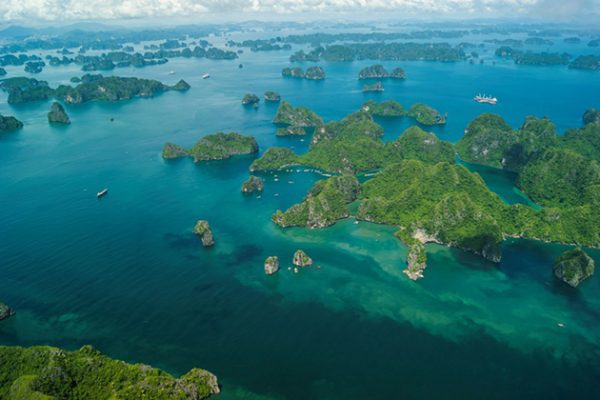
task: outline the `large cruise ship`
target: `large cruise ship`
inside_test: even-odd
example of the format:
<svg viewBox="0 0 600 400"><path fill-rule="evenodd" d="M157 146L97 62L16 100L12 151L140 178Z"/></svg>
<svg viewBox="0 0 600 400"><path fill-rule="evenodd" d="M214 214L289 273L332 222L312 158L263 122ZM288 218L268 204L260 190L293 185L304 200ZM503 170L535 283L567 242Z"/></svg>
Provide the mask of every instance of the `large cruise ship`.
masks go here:
<svg viewBox="0 0 600 400"><path fill-rule="evenodd" d="M474 97L474 100L479 103L485 103L494 105L497 103L498 99L495 97L488 96L484 95L478 95Z"/></svg>

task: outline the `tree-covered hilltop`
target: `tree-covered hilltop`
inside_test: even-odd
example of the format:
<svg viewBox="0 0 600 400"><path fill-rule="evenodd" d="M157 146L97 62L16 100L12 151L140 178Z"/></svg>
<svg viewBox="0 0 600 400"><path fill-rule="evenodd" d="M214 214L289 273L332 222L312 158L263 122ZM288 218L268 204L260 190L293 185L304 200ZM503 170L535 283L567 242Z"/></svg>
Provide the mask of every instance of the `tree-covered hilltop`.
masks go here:
<svg viewBox="0 0 600 400"><path fill-rule="evenodd" d="M404 116L416 119L416 121L423 125L429 126L438 125L442 125L446 123L447 115L441 115L439 111L428 105L421 103L417 103L413 105L407 110L398 102L394 100L388 100L380 103L370 100L361 106L361 110L374 116L385 117L400 117Z"/></svg>
<svg viewBox="0 0 600 400"><path fill-rule="evenodd" d="M305 71L301 68L296 67L294 68L289 68L287 67L282 69L282 76L287 77L298 78L312 80L321 80L325 79L326 75L324 69L319 66L311 66Z"/></svg>
<svg viewBox="0 0 600 400"><path fill-rule="evenodd" d="M8 104L17 104L31 102L33 101L46 100L54 95L54 90L49 87L47 82L38 80L33 78L19 77L3 79L0 83L0 87L4 92L8 93Z"/></svg>
<svg viewBox="0 0 600 400"><path fill-rule="evenodd" d="M393 100L389 100L378 103L372 100L370 100L362 105L361 110L370 114L374 116L383 117L401 117L405 115L405 111L403 106L398 102Z"/></svg>
<svg viewBox="0 0 600 400"><path fill-rule="evenodd" d="M23 127L23 123L15 117L13 116L4 116L0 113L0 133L4 133L13 131L19 129Z"/></svg>
<svg viewBox="0 0 600 400"><path fill-rule="evenodd" d="M294 126L306 128L307 127L316 127L323 124L323 120L316 113L305 107L294 107L286 101L282 101L279 106L273 121L274 124Z"/></svg>
<svg viewBox="0 0 600 400"><path fill-rule="evenodd" d="M557 139L555 128L551 121L529 116L519 130L515 131L505 122L503 118L495 114L487 113L480 115L470 122L465 131L464 135L456 144L456 148L462 159L471 162L514 171L518 171L525 165L527 161L543 152L547 148L555 143Z"/></svg>
<svg viewBox="0 0 600 400"><path fill-rule="evenodd" d="M242 105L247 106L257 106L260 101L260 99L257 95L250 93L247 94L246 93L242 99Z"/></svg>
<svg viewBox="0 0 600 400"><path fill-rule="evenodd" d="M204 399L220 392L216 377L210 372L199 369L192 369L180 378L176 378L158 369L142 364L130 364L109 358L90 346L84 346L76 351L65 351L55 347L39 346L29 348L0 346L0 398L8 400L97 399L134 399L165 400L169 399L192 400Z"/></svg>
<svg viewBox="0 0 600 400"><path fill-rule="evenodd" d="M459 154L464 160L514 171L519 173L517 184L520 189L541 205L555 207L576 206L598 202L600 178L598 163L600 159L600 124L590 123L579 129L569 129L563 137L557 135L554 124L546 118L527 117L520 129L513 131L500 116L492 114L483 114L470 123L463 136L455 146Z"/></svg>
<svg viewBox="0 0 600 400"><path fill-rule="evenodd" d="M47 82L31 78L19 77L4 79L0 84L0 88L8 94L8 104L16 104L42 100L54 97L70 104L78 104L94 100L105 101L116 101L130 99L136 97L151 97L170 90L181 91L188 90L190 86L185 81L181 80L172 86L167 85L155 80L112 76L106 77L99 74L95 75L86 74L80 80L78 86L62 85L55 89L49 87Z"/></svg>
<svg viewBox="0 0 600 400"><path fill-rule="evenodd" d="M180 146L170 143L165 143L162 154L163 158L170 159L189 156L193 158L195 162L210 160L219 160L228 158L235 155L252 154L258 152L258 145L254 137L242 135L234 132L228 133L219 132L214 134L208 135L199 140L191 149L186 149Z"/></svg>
<svg viewBox="0 0 600 400"><path fill-rule="evenodd" d="M272 216L272 220L278 225L282 227L297 226L304 226L310 228L322 228L334 224L337 220L348 217L350 212L348 205L357 198L360 188L359 182L355 176L348 175L334 177L316 182L310 190L302 203L294 205L284 212L279 210Z"/></svg>
<svg viewBox="0 0 600 400"><path fill-rule="evenodd" d="M362 201L356 217L369 221L399 226L398 237L411 244L411 238L424 242L433 241L472 251L494 261L500 261L500 244L503 238L505 213L506 206L498 196L489 190L479 175L471 173L463 166L446 163L430 164L415 160L407 160L393 165L363 184L360 196Z"/></svg>
<svg viewBox="0 0 600 400"><path fill-rule="evenodd" d="M304 70L301 68L297 67L291 68L287 67L282 69L282 75L283 77L287 77L303 79L305 76Z"/></svg>
<svg viewBox="0 0 600 400"><path fill-rule="evenodd" d="M526 164L518 176L517 185L533 200L540 205L557 207L572 206L578 206L586 204L600 205L600 168L595 160L591 160L572 150L560 148L551 148L538 158Z"/></svg>
<svg viewBox="0 0 600 400"><path fill-rule="evenodd" d="M358 80L371 79L385 79L389 78L396 79L405 79L405 72L402 68L398 67L393 69L391 73L386 70L381 64L376 64L371 66L363 68L359 73Z"/></svg>
<svg viewBox="0 0 600 400"><path fill-rule="evenodd" d="M385 143L380 139L383 135L383 128L373 121L372 117L367 112L356 112L339 121L333 121L317 128L314 133L309 151L301 155L297 155L288 149L278 148L271 148L259 159L254 161L250 169L254 171L274 170L293 165L301 165L308 166L332 173L340 173L353 174L381 168L389 164L405 159L421 159L426 161L437 162L441 161L454 162L454 151L451 143L439 140L435 135L427 133L416 127L409 128L394 141Z"/></svg>
<svg viewBox="0 0 600 400"><path fill-rule="evenodd" d="M249 168L251 172L266 171L272 171L294 165L298 165L298 156L293 151L286 147L271 147L263 154L261 158L254 160Z"/></svg>
<svg viewBox="0 0 600 400"><path fill-rule="evenodd" d="M410 108L406 113L407 116L414 118L421 124L429 126L436 125L443 125L446 123L447 115L442 115L435 109L425 104L421 103L416 103L410 107Z"/></svg>
<svg viewBox="0 0 600 400"><path fill-rule="evenodd" d="M71 122L64 108L61 104L57 102L53 102L50 110L47 116L49 123L70 124Z"/></svg>

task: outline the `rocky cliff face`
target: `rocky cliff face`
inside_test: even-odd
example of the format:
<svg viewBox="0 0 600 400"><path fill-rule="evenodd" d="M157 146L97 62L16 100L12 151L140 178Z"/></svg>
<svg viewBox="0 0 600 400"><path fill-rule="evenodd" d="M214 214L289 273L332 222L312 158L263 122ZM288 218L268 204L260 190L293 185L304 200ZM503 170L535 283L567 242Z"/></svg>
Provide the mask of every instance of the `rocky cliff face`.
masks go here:
<svg viewBox="0 0 600 400"><path fill-rule="evenodd" d="M293 263L295 266L302 267L307 267L313 264L313 260L302 250L298 250L294 253L293 258Z"/></svg>
<svg viewBox="0 0 600 400"><path fill-rule="evenodd" d="M6 319L7 318L15 314L15 312L9 307L5 304L1 302L0 303L0 320Z"/></svg>
<svg viewBox="0 0 600 400"><path fill-rule="evenodd" d="M279 269L279 260L277 256L270 256L265 260L264 265L264 269L266 274L269 275L275 274Z"/></svg>

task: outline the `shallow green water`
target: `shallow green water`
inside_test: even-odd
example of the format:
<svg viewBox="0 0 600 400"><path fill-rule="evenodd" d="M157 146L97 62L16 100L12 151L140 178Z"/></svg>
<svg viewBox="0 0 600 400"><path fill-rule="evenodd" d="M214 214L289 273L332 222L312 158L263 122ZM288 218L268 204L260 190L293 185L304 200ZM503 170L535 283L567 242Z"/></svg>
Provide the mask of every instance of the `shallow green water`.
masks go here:
<svg viewBox="0 0 600 400"><path fill-rule="evenodd" d="M285 145L304 152L309 140L276 138L271 121L277 106L262 104L257 111L240 106L243 93L276 90L294 104L308 105L330 121L358 109L366 98L396 99L407 105L420 100L449 113L448 125L434 130L444 139L457 141L467 123L481 112L494 110L516 128L527 114L548 115L561 129L579 125L583 109L599 104L600 82L596 75L556 68L520 68L510 65L403 63L408 75L406 82L387 83L385 94L364 96L355 77L366 63L324 64L329 77L323 82L284 80L279 74L290 53L242 54L243 69L237 69L239 61L173 60L166 65L137 70L117 69L116 74L155 78L171 83L183 77L193 86L188 93L167 93L153 99L67 107L73 124L65 128L48 127L45 116L49 102L11 108L2 94L0 112L17 116L27 124L22 131L0 137L0 299L19 311L16 317L0 323L0 343L26 345L44 343L73 348L89 342L113 357L152 364L177 374L197 365L217 373L223 386L223 398L347 399L354 398L592 398L600 370L600 280L595 276L573 291L557 283L551 275L552 259L566 247L526 241L505 242L503 260L498 266L461 251L428 245L429 262L424 279L414 283L404 277L405 249L393 236L394 228L347 220L325 230L279 229L270 222L271 213L299 201L320 175L298 170L267 175L263 196L242 196L239 189L253 156L195 165L189 159L165 163L159 155L165 140L188 146L207 133L236 130L257 136L262 151L273 145ZM471 165L506 202L528 202L513 187L514 176ZM212 249L203 249L191 232L196 219L209 219L218 244ZM306 250L319 266L295 274L287 268L297 247ZM54 85L80 73L74 67L48 68L40 77ZM412 123L408 120L384 120L385 140L393 139ZM284 269L271 278L264 275L262 264L267 255L279 255ZM495 109L476 104L470 99L478 92L492 93L503 99ZM94 193L107 186L110 193L99 202ZM211 79L201 80L203 72L211 72ZM590 251L598 263L600 252Z"/></svg>

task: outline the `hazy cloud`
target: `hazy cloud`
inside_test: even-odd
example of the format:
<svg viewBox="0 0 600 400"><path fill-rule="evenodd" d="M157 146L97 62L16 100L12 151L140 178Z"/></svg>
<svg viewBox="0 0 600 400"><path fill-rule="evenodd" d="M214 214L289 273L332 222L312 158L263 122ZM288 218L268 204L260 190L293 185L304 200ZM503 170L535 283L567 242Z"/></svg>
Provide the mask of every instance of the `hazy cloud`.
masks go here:
<svg viewBox="0 0 600 400"><path fill-rule="evenodd" d="M192 17L213 14L247 16L254 18L263 16L267 18L278 14L290 16L312 13L326 14L341 13L363 15L370 12L390 12L401 16L406 15L470 17L477 16L546 16L564 18L598 13L600 0L0 0L0 20L5 22L29 20L47 21L103 20L154 17Z"/></svg>

